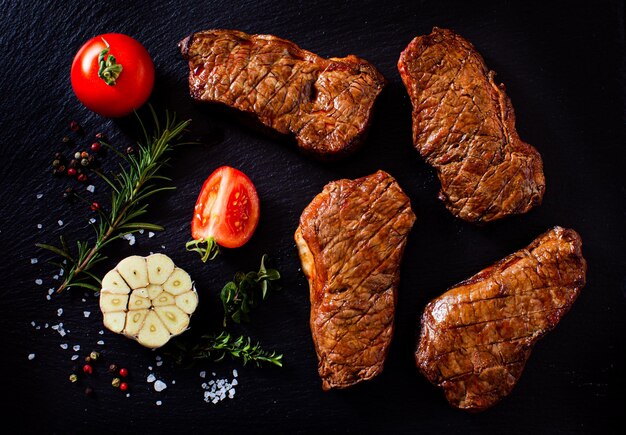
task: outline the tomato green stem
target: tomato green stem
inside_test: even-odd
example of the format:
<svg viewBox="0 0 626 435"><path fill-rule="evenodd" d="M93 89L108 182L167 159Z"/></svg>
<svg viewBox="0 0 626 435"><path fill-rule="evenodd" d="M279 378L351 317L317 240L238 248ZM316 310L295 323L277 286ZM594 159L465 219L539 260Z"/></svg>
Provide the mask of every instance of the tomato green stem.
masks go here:
<svg viewBox="0 0 626 435"><path fill-rule="evenodd" d="M199 253L203 262L205 262L208 260L212 260L220 253L219 246L213 237L208 237L207 239L203 238L201 239L188 241L185 246L187 251L193 251Z"/></svg>
<svg viewBox="0 0 626 435"><path fill-rule="evenodd" d="M101 51L98 58L99 67L98 76L105 81L106 84L113 87L116 83L116 81L123 69L122 65L117 63L116 58L111 54L109 54L110 49L111 48L107 47Z"/></svg>

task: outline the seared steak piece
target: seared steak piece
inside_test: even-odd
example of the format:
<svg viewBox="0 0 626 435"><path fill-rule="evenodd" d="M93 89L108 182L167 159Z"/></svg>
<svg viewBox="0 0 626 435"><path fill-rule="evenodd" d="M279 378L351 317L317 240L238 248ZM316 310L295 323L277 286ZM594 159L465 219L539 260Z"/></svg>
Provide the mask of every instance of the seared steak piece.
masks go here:
<svg viewBox="0 0 626 435"><path fill-rule="evenodd" d="M393 177L381 170L372 175L354 180L345 179L329 183L303 211L295 237L303 270L309 282L311 307L310 325L319 363L318 367L323 389L344 388L372 378L381 372L390 344L394 328L394 320L400 264L408 235L415 220L409 200Z"/></svg>
<svg viewBox="0 0 626 435"><path fill-rule="evenodd" d="M556 326L574 302L586 281L586 262L582 255L580 236L573 230L556 227L539 237L526 248L518 251L456 286L427 305L421 319L421 336L416 353L417 366L429 381L443 389L450 404L459 408L475 411L485 410L510 393L520 376L535 343Z"/></svg>
<svg viewBox="0 0 626 435"><path fill-rule="evenodd" d="M283 134L293 135L304 152L325 159L344 157L358 148L368 128L375 100L385 85L385 80L373 65L353 55L342 58L326 59L302 49L293 43L270 35L252 35L232 30L209 30L192 34L179 43L179 48L189 64L189 83L191 97L198 101L220 103L254 115L265 125Z"/></svg>
<svg viewBox="0 0 626 435"><path fill-rule="evenodd" d="M471 43L449 30L434 28L431 34L417 37L403 50L397 66L413 104L413 140L415 146L425 160L436 168L441 184L440 198L454 215L470 222L489 222L509 215L524 213L542 202L545 186L541 156L532 146L522 141L516 132L514 111L503 85L494 83L495 73L487 69L483 59Z"/></svg>

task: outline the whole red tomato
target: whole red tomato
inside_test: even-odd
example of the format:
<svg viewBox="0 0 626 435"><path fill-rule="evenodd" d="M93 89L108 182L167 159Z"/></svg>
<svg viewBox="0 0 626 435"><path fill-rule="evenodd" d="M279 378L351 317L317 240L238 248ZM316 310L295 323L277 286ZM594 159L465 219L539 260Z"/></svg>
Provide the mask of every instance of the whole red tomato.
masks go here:
<svg viewBox="0 0 626 435"><path fill-rule="evenodd" d="M76 54L71 67L71 81L73 89L78 99L89 109L103 116L112 118L126 116L143 105L149 97L153 89L155 72L152 59L145 47L132 37L118 33L109 33L96 36L85 43Z"/></svg>

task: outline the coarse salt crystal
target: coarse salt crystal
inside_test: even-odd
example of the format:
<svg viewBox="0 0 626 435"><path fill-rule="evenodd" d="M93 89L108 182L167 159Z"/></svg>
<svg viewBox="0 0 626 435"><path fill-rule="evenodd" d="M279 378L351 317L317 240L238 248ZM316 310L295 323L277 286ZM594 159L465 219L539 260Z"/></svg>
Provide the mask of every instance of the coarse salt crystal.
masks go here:
<svg viewBox="0 0 626 435"><path fill-rule="evenodd" d="M38 263L38 259L36 258L31 258L31 264L36 264Z"/></svg>
<svg viewBox="0 0 626 435"><path fill-rule="evenodd" d="M40 285L44 284L43 283L43 280L41 279L36 279L35 282L35 284Z"/></svg>
<svg viewBox="0 0 626 435"><path fill-rule="evenodd" d="M233 371L233 375L236 379L238 377L238 373L236 369L234 369Z"/></svg>
<svg viewBox="0 0 626 435"><path fill-rule="evenodd" d="M34 353L30 353L28 356L28 360L33 360L35 358L35 354Z"/></svg>
<svg viewBox="0 0 626 435"><path fill-rule="evenodd" d="M57 222L59 226L63 226L63 224L64 224L62 220L58 220L58 222Z"/></svg>
<svg viewBox="0 0 626 435"><path fill-rule="evenodd" d="M54 280L58 280L59 279L59 275L54 275L53 278Z"/></svg>
<svg viewBox="0 0 626 435"><path fill-rule="evenodd" d="M33 321L31 321L31 324L34 328L36 325L37 324Z"/></svg>
<svg viewBox="0 0 626 435"><path fill-rule="evenodd" d="M92 217L92 218L89 219L89 223L94 224L96 221L96 219Z"/></svg>
<svg viewBox="0 0 626 435"><path fill-rule="evenodd" d="M89 311L84 311L83 314L85 318L88 318L90 316L91 312Z"/></svg>
<svg viewBox="0 0 626 435"><path fill-rule="evenodd" d="M162 405L162 401L158 400L157 402L156 400L156 404L157 406L161 406Z"/></svg>
<svg viewBox="0 0 626 435"><path fill-rule="evenodd" d="M76 354L72 356L71 359L73 361L79 358L79 355L76 355Z"/></svg>
<svg viewBox="0 0 626 435"><path fill-rule="evenodd" d="M37 199L41 199L43 196L43 194L41 193L37 194L36 197Z"/></svg>
<svg viewBox="0 0 626 435"><path fill-rule="evenodd" d="M105 344L103 340L100 340L96 343L99 345L103 345Z"/></svg>
<svg viewBox="0 0 626 435"><path fill-rule="evenodd" d="M58 310L57 308L57 316L59 316L60 317L63 313L63 308L59 308Z"/></svg>
<svg viewBox="0 0 626 435"><path fill-rule="evenodd" d="M206 376L206 371L201 371L199 374L199 375L201 378L205 378Z"/></svg>
<svg viewBox="0 0 626 435"><path fill-rule="evenodd" d="M156 380L154 384L154 387L155 391L160 392L167 388L167 386L164 382L160 380Z"/></svg>
<svg viewBox="0 0 626 435"><path fill-rule="evenodd" d="M88 185L86 188L86 190L92 193L95 191L95 186L93 185Z"/></svg>
<svg viewBox="0 0 626 435"><path fill-rule="evenodd" d="M47 300L51 300L51 296L49 295L47 295L46 298Z"/></svg>
<svg viewBox="0 0 626 435"><path fill-rule="evenodd" d="M237 379L233 379L232 383L230 384L233 386L239 385L238 384L238 383Z"/></svg>
<svg viewBox="0 0 626 435"><path fill-rule="evenodd" d="M98 333L99 335L103 335L104 334L104 330L100 330Z"/></svg>
<svg viewBox="0 0 626 435"><path fill-rule="evenodd" d="M144 234L144 229L141 229L137 232L139 232L139 234Z"/></svg>
<svg viewBox="0 0 626 435"><path fill-rule="evenodd" d="M150 238L154 237L155 233L153 232L149 232L148 235L149 239Z"/></svg>
<svg viewBox="0 0 626 435"><path fill-rule="evenodd" d="M43 227L42 224L37 224L37 228L40 229L44 228Z"/></svg>
<svg viewBox="0 0 626 435"><path fill-rule="evenodd" d="M156 376L155 378L154 374L149 374L146 380L149 383L151 383L155 381L156 380Z"/></svg>
<svg viewBox="0 0 626 435"><path fill-rule="evenodd" d="M157 361L156 363L157 367L158 367L162 366L163 362L164 361Z"/></svg>
<svg viewBox="0 0 626 435"><path fill-rule="evenodd" d="M68 344L64 343L59 345L61 346L60 347L65 350L68 349Z"/></svg>
<svg viewBox="0 0 626 435"><path fill-rule="evenodd" d="M176 384L176 381L174 380L172 380L171 383L171 384L175 385L173 384Z"/></svg>
<svg viewBox="0 0 626 435"><path fill-rule="evenodd" d="M77 352L78 351L80 350L80 345L74 345L73 348L73 350Z"/></svg>
<svg viewBox="0 0 626 435"><path fill-rule="evenodd" d="M48 295L52 295L54 293L55 289L53 288L49 288L48 291Z"/></svg>

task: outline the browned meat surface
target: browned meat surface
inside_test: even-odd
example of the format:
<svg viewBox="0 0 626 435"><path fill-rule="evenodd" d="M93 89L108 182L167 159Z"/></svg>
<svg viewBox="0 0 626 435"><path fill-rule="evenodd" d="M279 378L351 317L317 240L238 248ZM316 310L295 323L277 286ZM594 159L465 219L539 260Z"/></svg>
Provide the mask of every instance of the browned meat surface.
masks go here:
<svg viewBox="0 0 626 435"><path fill-rule="evenodd" d="M494 83L495 73L487 69L483 59L472 44L450 30L434 28L431 34L417 37L403 50L397 66L413 104L413 140L415 146L425 160L436 168L441 185L440 197L455 216L471 222L489 222L509 215L524 213L541 203L545 188L541 156L532 146L522 141L516 132L514 111L503 85Z"/></svg>
<svg viewBox="0 0 626 435"><path fill-rule="evenodd" d="M382 371L394 329L394 318L400 265L408 235L415 220L409 200L393 177L381 170L369 176L354 180L345 179L329 183L303 211L295 237L304 272L309 281L311 308L310 325L319 363L318 367L323 389L343 388L374 377Z"/></svg>
<svg viewBox="0 0 626 435"><path fill-rule="evenodd" d="M416 353L416 362L422 373L434 384L442 388L450 404L459 408L476 411L487 409L510 393L520 376L535 343L555 327L574 302L586 281L586 262L582 255L580 236L573 230L556 227L539 237L526 248L516 252L448 291L428 304L422 316L421 336Z"/></svg>
<svg viewBox="0 0 626 435"><path fill-rule="evenodd" d="M385 80L372 64L353 55L342 58L326 59L302 49L293 43L270 35L252 35L232 30L209 30L195 33L180 42L179 47L189 66L189 78L190 94L195 100L223 104L254 115L265 125L281 133L295 136L301 150L319 158L330 159L343 157L355 151L361 143L368 128L375 100L385 85Z"/></svg>

